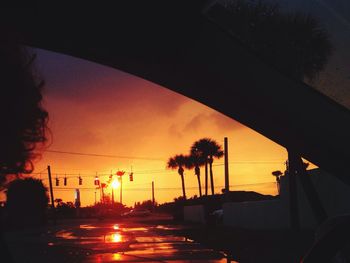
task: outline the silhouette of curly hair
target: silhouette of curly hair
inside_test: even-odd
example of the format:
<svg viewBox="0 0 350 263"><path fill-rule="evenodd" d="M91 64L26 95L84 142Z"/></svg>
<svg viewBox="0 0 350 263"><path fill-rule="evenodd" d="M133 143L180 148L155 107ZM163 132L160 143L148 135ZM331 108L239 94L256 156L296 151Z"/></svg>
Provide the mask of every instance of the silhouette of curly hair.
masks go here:
<svg viewBox="0 0 350 263"><path fill-rule="evenodd" d="M1 123L0 134L0 185L4 180L6 175L11 174L30 173L33 169L33 165L31 161L35 156L34 151L37 143L43 143L47 140L45 135L47 128L48 112L42 108L42 89L44 82L39 79L34 70L33 63L35 56L29 53L27 49L19 43L17 38L7 32L2 32L2 40L0 40L0 119Z"/></svg>

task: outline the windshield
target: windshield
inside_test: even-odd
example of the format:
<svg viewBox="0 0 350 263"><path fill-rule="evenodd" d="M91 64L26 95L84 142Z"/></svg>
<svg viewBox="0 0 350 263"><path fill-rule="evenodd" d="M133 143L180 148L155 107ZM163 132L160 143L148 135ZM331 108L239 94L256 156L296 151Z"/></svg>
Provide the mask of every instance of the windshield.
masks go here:
<svg viewBox="0 0 350 263"><path fill-rule="evenodd" d="M1 115L2 124L0 142L0 260L6 262L292 262L349 262L350 228L350 179L348 168L350 141L350 3L345 0L196 0L183 3L118 3L112 14L105 12L98 19L98 10L55 14L51 11L4 11L0 53Z"/></svg>

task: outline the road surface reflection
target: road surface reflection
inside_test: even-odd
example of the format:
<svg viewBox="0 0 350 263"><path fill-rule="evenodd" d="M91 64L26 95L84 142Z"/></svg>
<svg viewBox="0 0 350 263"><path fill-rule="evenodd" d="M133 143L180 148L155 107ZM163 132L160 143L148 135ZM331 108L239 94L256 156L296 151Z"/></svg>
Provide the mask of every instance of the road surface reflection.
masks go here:
<svg viewBox="0 0 350 263"><path fill-rule="evenodd" d="M133 221L119 221L115 220L107 221L99 221L91 219L87 220L74 220L62 222L56 225L43 229L16 230L8 232L3 236L15 263L20 262L32 262L39 263L43 262L58 263L85 262L89 263L104 262L169 262L173 263L196 262L210 262L214 263L225 262L235 262L229 260L227 255L222 252L207 248L193 240L175 234L177 230L186 230L184 226L160 225L149 223Z"/></svg>
<svg viewBox="0 0 350 263"><path fill-rule="evenodd" d="M131 223L121 222L116 222L106 223L96 222L94 223L81 225L74 227L68 227L55 233L55 240L50 242L52 246L62 247L67 246L73 246L80 250L89 251L81 262L170 262L174 263L189 262L231 262L224 253L204 247L200 244L181 236L172 235L172 231L176 227L159 225L151 226L142 225L142 223L130 222Z"/></svg>

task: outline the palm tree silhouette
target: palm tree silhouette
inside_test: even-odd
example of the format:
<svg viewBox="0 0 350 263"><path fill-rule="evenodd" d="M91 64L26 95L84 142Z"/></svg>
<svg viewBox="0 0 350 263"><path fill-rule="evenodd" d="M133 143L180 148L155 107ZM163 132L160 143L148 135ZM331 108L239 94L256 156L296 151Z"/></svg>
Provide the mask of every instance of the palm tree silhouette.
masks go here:
<svg viewBox="0 0 350 263"><path fill-rule="evenodd" d="M317 19L308 14L296 13L290 14L282 13L277 4L265 3L258 1L258 3L254 3L238 0L233 1L227 1L226 8L230 14L230 21L227 23L231 33L267 63L273 65L277 70L294 79L301 80L307 79L311 81L324 69L332 52L332 46L328 32Z"/></svg>
<svg viewBox="0 0 350 263"><path fill-rule="evenodd" d="M276 177L276 180L278 193L280 196L280 178L283 174L281 171L277 170L278 171L274 171L273 170L272 175Z"/></svg>
<svg viewBox="0 0 350 263"><path fill-rule="evenodd" d="M209 166L210 172L211 190L213 196L214 194L214 184L212 166L214 158L221 158L223 155L223 151L221 145L219 145L216 141L209 138L202 138L194 143L191 148L191 152L196 152L200 157L204 159L205 169L205 195L207 195L208 191L208 164Z"/></svg>
<svg viewBox="0 0 350 263"><path fill-rule="evenodd" d="M326 29L317 19L311 16L300 13L288 14L281 12L277 4L262 3L260 0L256 3L239 0L234 0L225 2L226 9L230 14L230 18L227 22L227 28L233 36L238 39L254 53L264 61L288 77L300 81L308 80L313 81L318 75L327 65L333 49L329 34ZM299 173L303 174L301 184L306 192L310 193L309 198L311 206L319 209L320 218L323 218L325 214L318 200L317 194L310 179L306 175L305 171L307 167L300 167L298 157L291 170L299 169ZM297 201L295 193L291 189L291 213L296 221L298 220L297 211ZM301 154L296 153L291 149L287 149L289 158ZM292 175L290 183L294 180Z"/></svg>
<svg viewBox="0 0 350 263"><path fill-rule="evenodd" d="M190 152L192 153L188 156L186 156L186 158L185 167L188 169L193 169L194 167L195 174L197 177L198 184L199 190L199 194L200 198L202 196L202 192L200 176L200 165L201 167L204 163L204 159L197 153L199 152Z"/></svg>
<svg viewBox="0 0 350 263"><path fill-rule="evenodd" d="M184 155L180 154L181 155L176 155L173 157L169 158L168 162L167 163L167 168L174 169L178 169L178 173L181 177L182 185L183 198L186 199L185 187L184 176L184 171L183 167L185 166L186 162L186 158Z"/></svg>

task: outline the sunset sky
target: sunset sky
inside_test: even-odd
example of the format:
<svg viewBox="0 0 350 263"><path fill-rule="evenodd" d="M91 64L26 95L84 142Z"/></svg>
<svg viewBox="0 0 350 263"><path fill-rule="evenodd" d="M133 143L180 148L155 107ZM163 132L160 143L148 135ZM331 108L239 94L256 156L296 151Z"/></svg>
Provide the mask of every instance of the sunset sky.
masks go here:
<svg viewBox="0 0 350 263"><path fill-rule="evenodd" d="M53 181L57 176L60 180L60 187L54 187L55 198L61 198L65 201L74 201L74 189L80 188L82 206L94 204L94 179L97 174L102 182L106 182L110 174L122 170L127 172L123 181L123 202L130 206L135 202L151 199L151 182L155 182L155 198L158 203L170 201L182 194L180 177L176 171L166 169L167 160L176 154L187 154L193 142L204 137L212 138L222 145L225 137L229 138L229 166L231 190L249 190L275 195L277 191L275 179L270 172L277 170L284 171L287 153L284 148L234 120L198 102L153 83L121 71L84 60L40 49L31 49L37 56L35 63L39 74L45 81L44 94L44 107L49 111L49 124L48 143L44 149L37 149L42 156L33 162L35 167L33 176L42 179L47 186L47 165L51 166ZM325 70L319 77L309 84L344 106L350 109L350 78L349 74L350 58L349 46L350 42L350 3L345 0L280 0L281 11L291 12L298 11L311 14L320 19L329 32L333 47L333 53ZM222 159L214 161L214 172L215 192L219 194L224 186L224 168ZM197 181L193 171L185 170L185 181L188 197L198 195ZM134 182L129 182L128 173L132 170L134 174ZM78 176L83 177L83 186L78 185ZM204 192L204 168L201 169L202 181ZM68 185L63 187L63 179L67 175ZM52 152L54 151L80 153L85 155ZM110 194L112 188L108 187L105 193ZM0 200L6 197L0 192ZM97 191L97 202L101 198ZM119 192L115 199L119 202Z"/></svg>
<svg viewBox="0 0 350 263"><path fill-rule="evenodd" d="M187 154L192 143L200 138L209 137L223 145L224 136L229 138L229 164L231 190L251 190L267 194L276 194L276 185L271 172L275 170L284 171L287 154L285 149L252 130L204 105L160 86L121 71L73 57L42 50L34 49L37 54L36 64L39 74L45 79L44 104L49 113L49 141L46 150L105 155L111 155L116 157L103 157L49 152L41 149L42 157L34 162L35 167L34 176L40 178L47 184L47 165L51 166L53 178L60 177L60 186L54 189L55 198L61 198L65 201L74 201L74 189L81 188L82 206L94 204L94 178L97 173L102 182L106 182L110 173L115 174L117 170L125 170L127 173L123 181L123 202L128 205L151 198L151 181L155 182L155 199L160 203L171 201L182 194L180 178L176 171L166 169L166 163L169 157L179 153ZM328 0L300 1L283 0L279 2L283 10L288 12L296 10L314 15L320 19L329 31L334 50L326 69L311 85L344 106L350 109L350 77L348 73L350 54L348 47L350 42L350 31L349 2L344 0L332 1ZM215 192L220 193L224 185L224 172L223 159L214 161L214 170ZM185 170L185 182L188 196L198 195L197 181L193 171ZM132 166L135 181L129 183L128 176ZM66 174L69 184L63 187L63 178ZM78 185L79 174L83 179L83 186ZM204 185L204 169L202 169L202 182ZM100 199L98 190L96 200ZM0 200L6 197L0 194ZM105 191L110 194L110 187ZM119 200L119 192L115 199Z"/></svg>
<svg viewBox="0 0 350 263"><path fill-rule="evenodd" d="M118 156L113 158L56 153L43 151L42 157L34 162L35 166L34 176L48 182L46 167L51 166L53 178L60 177L60 186L54 189L55 198L61 198L65 201L74 201L74 189L78 187L78 175L82 176L83 182L81 193L82 206L94 204L94 178L97 172L102 182L106 182L110 173L115 174L118 169L130 172L132 167L134 174L134 181L130 183L127 173L123 181L123 202L128 205L151 198L151 181L155 182L155 197L157 202L161 203L172 200L181 195L181 181L176 171L166 169L167 158L180 153L187 154L192 143L200 138L209 137L223 145L224 136L229 138L230 185L232 190L253 190L268 194L276 194L276 186L271 171L285 169L284 163L287 157L285 149L239 123L204 105L160 86L123 72L80 59L43 50L34 50L37 54L37 68L46 83L44 94L44 105L50 114L49 125L51 132L46 149L59 151ZM223 158L214 162L214 172L216 192L220 193L224 185L224 173ZM185 170L185 180L188 196L198 195L197 181L193 171ZM68 178L68 185L63 187L63 178L66 174ZM204 168L201 175L204 184ZM97 190L97 201L101 197ZM115 200L119 200L119 192ZM110 187L105 192L110 193Z"/></svg>

